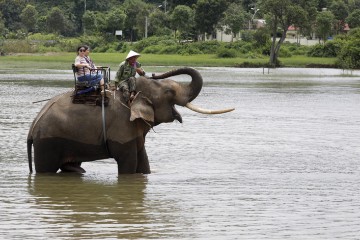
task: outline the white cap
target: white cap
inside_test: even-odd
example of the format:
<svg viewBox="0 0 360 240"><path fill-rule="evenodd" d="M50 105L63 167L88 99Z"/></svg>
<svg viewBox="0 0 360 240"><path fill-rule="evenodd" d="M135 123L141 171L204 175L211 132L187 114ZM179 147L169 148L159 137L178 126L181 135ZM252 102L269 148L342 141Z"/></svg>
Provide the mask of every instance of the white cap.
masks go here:
<svg viewBox="0 0 360 240"><path fill-rule="evenodd" d="M126 58L127 61L129 58L136 56L137 57L141 56L140 55L140 54L132 50L131 49Z"/></svg>

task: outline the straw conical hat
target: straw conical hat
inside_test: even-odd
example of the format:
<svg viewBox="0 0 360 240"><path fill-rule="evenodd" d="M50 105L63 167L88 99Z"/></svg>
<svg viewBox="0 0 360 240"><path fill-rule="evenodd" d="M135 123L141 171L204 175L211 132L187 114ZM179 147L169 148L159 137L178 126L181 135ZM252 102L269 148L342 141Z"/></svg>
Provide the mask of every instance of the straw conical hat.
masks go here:
<svg viewBox="0 0 360 240"><path fill-rule="evenodd" d="M140 56L140 54L132 50L131 49L126 58L127 59L128 59L135 56L138 57Z"/></svg>

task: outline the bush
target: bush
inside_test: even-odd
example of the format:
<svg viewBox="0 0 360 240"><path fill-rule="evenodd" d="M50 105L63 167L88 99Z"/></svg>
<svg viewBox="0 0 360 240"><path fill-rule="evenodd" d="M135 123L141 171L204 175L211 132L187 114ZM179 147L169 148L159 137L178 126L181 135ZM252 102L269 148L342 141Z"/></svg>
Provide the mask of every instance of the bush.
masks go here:
<svg viewBox="0 0 360 240"><path fill-rule="evenodd" d="M307 55L313 57L336 57L340 53L342 46L344 43L344 41L342 40L330 40L332 41L327 41L324 45L320 44L317 44L311 47L310 48Z"/></svg>
<svg viewBox="0 0 360 240"><path fill-rule="evenodd" d="M59 41L60 48L64 51L69 52L75 52L78 46L82 44L81 43L79 39L73 38L68 38L70 39L64 38Z"/></svg>
<svg viewBox="0 0 360 240"><path fill-rule="evenodd" d="M183 45L177 52L177 54L186 55L203 54L203 53L199 48L198 50L197 45L187 44L185 45Z"/></svg>
<svg viewBox="0 0 360 240"><path fill-rule="evenodd" d="M243 45L242 46L238 51L243 54L246 54L252 51L253 51L253 47L252 43L246 42L248 43L246 43Z"/></svg>
<svg viewBox="0 0 360 240"><path fill-rule="evenodd" d="M58 47L54 46L45 47L47 46L41 45L37 47L37 52L43 53L52 52L59 52L63 51Z"/></svg>
<svg viewBox="0 0 360 240"><path fill-rule="evenodd" d="M270 35L269 31L265 28L259 28L261 29L257 29L253 34L253 38L255 42L255 46L260 47L266 46L270 43L271 43L270 39Z"/></svg>
<svg viewBox="0 0 360 240"><path fill-rule="evenodd" d="M202 53L207 54L212 54L216 53L218 49L221 45L221 43L216 40L211 40L213 41L198 42L187 44L185 45L189 46L189 45L195 48Z"/></svg>
<svg viewBox="0 0 360 240"><path fill-rule="evenodd" d="M310 47L309 52L308 50L307 56L312 57L323 57L324 49L324 45L320 44L316 44L316 45Z"/></svg>
<svg viewBox="0 0 360 240"><path fill-rule="evenodd" d="M166 46L161 48L159 51L160 54L175 54L180 50L180 46L178 45L172 45L170 46Z"/></svg>
<svg viewBox="0 0 360 240"><path fill-rule="evenodd" d="M356 28L354 28L349 31L348 36L351 38L360 38L360 27Z"/></svg>
<svg viewBox="0 0 360 240"><path fill-rule="evenodd" d="M347 69L360 69L360 39L356 38L346 42L339 54L336 64L341 67Z"/></svg>
<svg viewBox="0 0 360 240"><path fill-rule="evenodd" d="M54 34L46 34L36 33L34 34L29 34L28 37L29 40L37 40L41 41L54 40L59 40L59 36Z"/></svg>
<svg viewBox="0 0 360 240"><path fill-rule="evenodd" d="M79 38L81 44L85 44L89 46L93 52L102 52L106 51L107 48L105 47L107 43L103 38L99 36L94 36L84 35ZM73 50L76 51L76 49ZM97 49L98 48L100 49Z"/></svg>
<svg viewBox="0 0 360 240"><path fill-rule="evenodd" d="M146 48L151 46L160 45L168 45L177 44L175 40L169 39L170 38L166 36L162 37L153 36L151 37L142 39L133 45L133 50L136 51L141 52Z"/></svg>
<svg viewBox="0 0 360 240"><path fill-rule="evenodd" d="M218 50L217 55L218 58L235 58L237 55L235 50L233 49L226 48L222 48Z"/></svg>
<svg viewBox="0 0 360 240"><path fill-rule="evenodd" d="M285 47L281 47L279 53L279 57L291 57L292 55L289 49Z"/></svg>
<svg viewBox="0 0 360 240"><path fill-rule="evenodd" d="M327 41L324 45L324 50L323 57L336 57L340 52L343 43L342 41L330 40L332 41Z"/></svg>
<svg viewBox="0 0 360 240"><path fill-rule="evenodd" d="M149 46L145 48L142 52L142 53L155 54L159 53L161 51L162 47L158 45L153 45L155 46Z"/></svg>
<svg viewBox="0 0 360 240"><path fill-rule="evenodd" d="M244 30L246 31L242 31L241 34L241 39L246 42L252 42L254 39L253 32L248 30Z"/></svg>
<svg viewBox="0 0 360 240"><path fill-rule="evenodd" d="M7 40L3 42L2 48L2 52L7 53L32 53L36 52L37 48L35 45L29 43L29 41L23 40Z"/></svg>
<svg viewBox="0 0 360 240"><path fill-rule="evenodd" d="M259 54L255 52L253 52L251 51L247 53L243 56L249 59L255 59L262 58L262 55Z"/></svg>
<svg viewBox="0 0 360 240"><path fill-rule="evenodd" d="M236 50L237 51L241 51L242 47L247 44L248 44L247 42L240 40L232 42L231 42L225 45L225 47Z"/></svg>

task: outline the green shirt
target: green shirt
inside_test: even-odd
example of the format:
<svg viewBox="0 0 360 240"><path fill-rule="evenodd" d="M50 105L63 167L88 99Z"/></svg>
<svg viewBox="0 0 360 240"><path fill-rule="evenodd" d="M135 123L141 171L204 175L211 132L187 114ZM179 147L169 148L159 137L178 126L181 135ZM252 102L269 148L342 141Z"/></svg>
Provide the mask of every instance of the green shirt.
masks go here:
<svg viewBox="0 0 360 240"><path fill-rule="evenodd" d="M124 61L120 63L117 73L116 72L115 82L118 83L123 81L126 80L131 77L135 77L136 73L136 68L140 68L141 66L142 65L138 62L134 63L137 65L135 66L131 66L128 61Z"/></svg>

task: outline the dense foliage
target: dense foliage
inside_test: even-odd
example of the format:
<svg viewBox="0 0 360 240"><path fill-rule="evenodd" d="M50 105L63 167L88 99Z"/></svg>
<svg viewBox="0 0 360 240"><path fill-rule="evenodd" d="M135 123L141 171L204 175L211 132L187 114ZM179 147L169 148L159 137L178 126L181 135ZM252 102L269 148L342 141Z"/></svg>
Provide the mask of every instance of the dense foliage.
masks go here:
<svg viewBox="0 0 360 240"><path fill-rule="evenodd" d="M347 24L354 30L360 26L359 18L360 0L252 0L138 0L0 0L0 53L27 52L72 51L81 43L89 44L97 52L125 52L131 48L146 53L157 53L162 54L173 53L186 55L208 53L217 54L218 57L228 57L245 56L251 58L269 56L271 65L279 64L277 57L305 54L320 57L339 57L339 62L346 61L342 66L352 67L356 66L358 40L353 36L345 36ZM312 47L304 47L286 44L286 36L290 26L295 26L298 34L311 39L315 37L319 38L319 45ZM211 39L218 28L233 36L232 43L222 43L214 41L202 41ZM266 28L255 30L254 23L255 18L266 19ZM116 35L120 29L122 34ZM331 37L333 41L326 41Z"/></svg>

